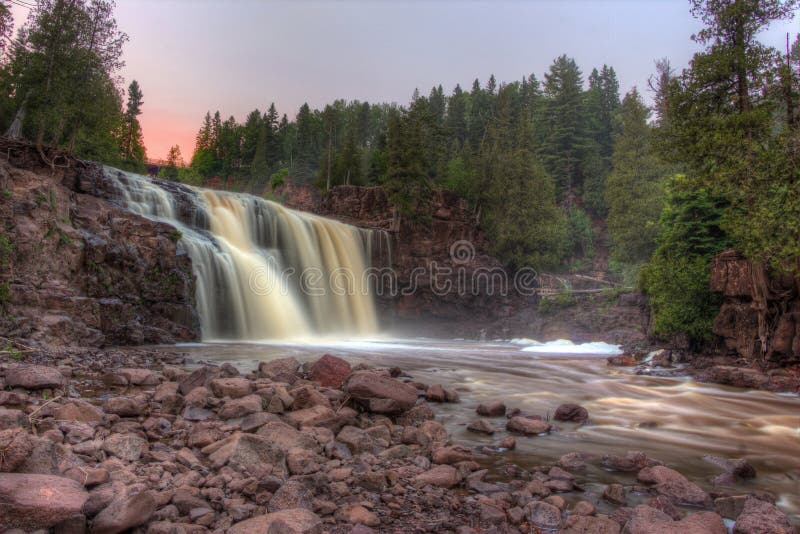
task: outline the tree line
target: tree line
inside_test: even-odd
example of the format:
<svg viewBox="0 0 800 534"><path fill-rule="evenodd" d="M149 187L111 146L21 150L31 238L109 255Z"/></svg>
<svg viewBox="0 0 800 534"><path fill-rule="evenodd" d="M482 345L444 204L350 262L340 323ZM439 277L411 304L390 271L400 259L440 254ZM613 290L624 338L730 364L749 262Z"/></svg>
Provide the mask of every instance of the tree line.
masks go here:
<svg viewBox="0 0 800 534"><path fill-rule="evenodd" d="M136 171L144 171L145 150L138 118L142 111L143 97L141 89L135 80L129 83L125 105L118 71L123 66L122 49L129 37L117 27L113 12L115 5L114 0L36 0L27 19L14 36L14 21L8 5L4 2L0 3L0 118L0 125L5 135L14 138L23 137L34 141L40 149L45 145L60 147L79 157L103 162Z"/></svg>

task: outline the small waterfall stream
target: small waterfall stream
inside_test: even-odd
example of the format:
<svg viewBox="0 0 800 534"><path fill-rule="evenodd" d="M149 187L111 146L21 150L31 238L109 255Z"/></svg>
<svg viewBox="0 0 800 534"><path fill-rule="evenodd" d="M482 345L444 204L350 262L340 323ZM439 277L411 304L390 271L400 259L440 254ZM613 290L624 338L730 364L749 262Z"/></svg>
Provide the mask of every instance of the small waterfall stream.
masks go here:
<svg viewBox="0 0 800 534"><path fill-rule="evenodd" d="M386 231L361 229L330 219L288 209L279 204L250 195L210 190L161 181L107 167L104 172L119 190L126 209L153 219L168 222L182 233L178 246L191 257L197 281L196 300L204 340L255 340L305 338L329 334L360 336L375 334L378 326L367 274L373 252L391 258L390 242Z"/></svg>

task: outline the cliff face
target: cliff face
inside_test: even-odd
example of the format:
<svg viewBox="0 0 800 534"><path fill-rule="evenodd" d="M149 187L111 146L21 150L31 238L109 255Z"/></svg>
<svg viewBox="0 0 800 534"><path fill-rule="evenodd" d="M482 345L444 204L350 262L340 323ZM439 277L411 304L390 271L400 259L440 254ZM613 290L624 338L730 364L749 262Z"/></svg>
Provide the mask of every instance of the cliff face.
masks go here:
<svg viewBox="0 0 800 534"><path fill-rule="evenodd" d="M765 359L773 363L786 364L800 361L800 279L773 272L768 272L742 257L734 251L727 251L714 258L711 275L711 290L723 295L723 303L714 323L714 333L722 338L726 350L748 359Z"/></svg>
<svg viewBox="0 0 800 534"><path fill-rule="evenodd" d="M190 259L177 250L178 235L171 226L151 221L120 208L105 199L105 181L101 166L69 160L54 168L42 166L35 151L23 145L1 146L7 159L0 160L0 236L3 245L0 288L5 288L5 296L0 295L0 335L33 343L92 346L174 342L198 339L199 330L194 307L194 283Z"/></svg>

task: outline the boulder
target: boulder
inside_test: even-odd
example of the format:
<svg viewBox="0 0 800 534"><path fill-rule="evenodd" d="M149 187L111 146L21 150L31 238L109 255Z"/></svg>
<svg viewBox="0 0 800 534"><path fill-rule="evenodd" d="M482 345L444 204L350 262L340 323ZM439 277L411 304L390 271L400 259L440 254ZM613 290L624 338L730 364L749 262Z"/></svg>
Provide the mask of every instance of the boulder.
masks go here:
<svg viewBox="0 0 800 534"><path fill-rule="evenodd" d="M446 401L446 396L444 388L441 384L434 384L429 387L425 393L425 399L430 402L442 403Z"/></svg>
<svg viewBox="0 0 800 534"><path fill-rule="evenodd" d="M218 397L229 397L233 399L237 399L249 395L253 390L253 384L250 380L243 378L218 378L210 381L209 388L214 395Z"/></svg>
<svg viewBox="0 0 800 534"><path fill-rule="evenodd" d="M390 414L399 414L413 407L418 397L417 391L415 387L371 371L356 371L349 376L344 385L344 389L351 397L365 405L368 410L375 413Z"/></svg>
<svg viewBox="0 0 800 534"><path fill-rule="evenodd" d="M279 447L285 453L294 448L301 448L316 451L320 448L317 441L311 436L296 429L288 424L282 422L272 421L260 427L256 434L264 437Z"/></svg>
<svg viewBox="0 0 800 534"><path fill-rule="evenodd" d="M16 365L6 370L5 381L6 386L14 388L18 387L31 390L38 389L57 388L62 386L65 382L65 378L57 368L35 365Z"/></svg>
<svg viewBox="0 0 800 534"><path fill-rule="evenodd" d="M189 392L198 387L205 387L215 378L220 375L220 370L211 366L203 366L193 371L189 374L181 378L178 383L178 390L181 395L187 395Z"/></svg>
<svg viewBox="0 0 800 534"><path fill-rule="evenodd" d="M263 411L263 399L258 395L252 394L239 398L231 399L225 402L218 413L219 419L228 419L241 418L251 414Z"/></svg>
<svg viewBox="0 0 800 534"><path fill-rule="evenodd" d="M485 419L479 419L470 423L467 427L467 429L474 432L487 434L492 435L497 431L492 423Z"/></svg>
<svg viewBox="0 0 800 534"><path fill-rule="evenodd" d="M561 510L557 507L551 504L541 501L529 503L526 507L529 510L528 515L530 523L538 529L545 531L552 531L558 529L561 523Z"/></svg>
<svg viewBox="0 0 800 534"><path fill-rule="evenodd" d="M499 401L492 401L485 404L480 404L477 408L476 412L480 415L488 417L505 416L506 412L506 408L505 404Z"/></svg>
<svg viewBox="0 0 800 534"><path fill-rule="evenodd" d="M588 515L574 514L567 518L562 529L558 531L561 534L620 534L620 525L612 520L605 517L595 517Z"/></svg>
<svg viewBox="0 0 800 534"><path fill-rule="evenodd" d="M733 531L734 534L792 534L793 528L786 515L779 510L772 504L752 497L748 497L745 502L743 508L736 521Z"/></svg>
<svg viewBox="0 0 800 534"><path fill-rule="evenodd" d="M314 381L325 387L340 388L351 371L351 366L347 361L329 354L326 354L311 365L308 374L309 378Z"/></svg>
<svg viewBox="0 0 800 534"><path fill-rule="evenodd" d="M302 481L295 479L290 479L276 490L269 502L268 509L271 513L283 510L301 508L309 510L313 510L313 493Z"/></svg>
<svg viewBox="0 0 800 534"><path fill-rule="evenodd" d="M0 458L0 472L10 472L14 471L25 463L33 450L34 444L29 433L21 428L12 428L6 430L0 431Z"/></svg>
<svg viewBox="0 0 800 534"><path fill-rule="evenodd" d="M466 461L474 461L478 458L468 449L461 446L448 446L434 449L431 456L432 462L439 464L454 464Z"/></svg>
<svg viewBox="0 0 800 534"><path fill-rule="evenodd" d="M532 419L520 416L515 416L508 421L506 427L508 431L520 433L527 435L536 435L546 433L550 431L551 427L548 423L539 419Z"/></svg>
<svg viewBox="0 0 800 534"><path fill-rule="evenodd" d="M116 374L123 376L127 381L128 384L136 386L149 386L158 385L160 381L158 375L148 369L134 368L121 368L116 371Z"/></svg>
<svg viewBox="0 0 800 534"><path fill-rule="evenodd" d="M255 517L233 525L227 530L227 534L321 534L323 530L322 520L315 514L309 510L302 508L287 509Z"/></svg>
<svg viewBox="0 0 800 534"><path fill-rule="evenodd" d="M618 505L625 505L626 501L626 493L624 487L620 484L609 484L605 489L603 494L603 498L607 501L613 504Z"/></svg>
<svg viewBox="0 0 800 534"><path fill-rule="evenodd" d="M320 426L333 429L339 427L339 419L336 414L330 407L319 405L314 407L293 411L286 415L286 421L297 428L312 427Z"/></svg>
<svg viewBox="0 0 800 534"><path fill-rule="evenodd" d="M587 410L583 407L577 404L571 404L563 404L557 407L553 417L556 421L584 423L588 420L589 415Z"/></svg>
<svg viewBox="0 0 800 534"><path fill-rule="evenodd" d="M217 469L225 465L249 473L254 476L270 474L275 467L281 471L286 471L285 455L279 446L263 436L238 433L224 440L208 458Z"/></svg>
<svg viewBox="0 0 800 534"><path fill-rule="evenodd" d="M696 512L679 521L674 521L667 514L645 505L640 505L635 508L633 515L622 530L623 534L727 534L727 529L721 516L712 512Z"/></svg>
<svg viewBox="0 0 800 534"><path fill-rule="evenodd" d="M283 381L290 381L284 379L291 378L296 378L296 374L300 366L298 360L293 357L289 357L281 359L277 359L265 362L260 362L258 369L258 375L263 378L275 379L279 379Z"/></svg>
<svg viewBox="0 0 800 534"><path fill-rule="evenodd" d="M414 477L413 481L416 485L423 486L428 485L446 488L451 488L460 482L459 473L455 467L447 465L439 465L429 470Z"/></svg>
<svg viewBox="0 0 800 534"><path fill-rule="evenodd" d="M103 415L102 411L88 402L77 400L73 400L54 409L54 418L61 421L74 421L88 423L98 423L102 421Z"/></svg>
<svg viewBox="0 0 800 534"><path fill-rule="evenodd" d="M122 496L114 500L95 517L92 524L91 534L117 534L146 523L156 510L156 502L153 495L150 491L145 491L134 494Z"/></svg>
<svg viewBox="0 0 800 534"><path fill-rule="evenodd" d="M330 399L324 395L318 390L312 386L303 386L303 387L293 390L291 394L293 398L292 407L295 410L318 406L324 406L330 408L331 404Z"/></svg>
<svg viewBox="0 0 800 534"><path fill-rule="evenodd" d="M88 498L88 494L78 482L64 477L30 474L1 474L0 479L0 524L6 528L17 528L29 531L50 528L71 517L81 513L81 509Z"/></svg>
<svg viewBox="0 0 800 534"><path fill-rule="evenodd" d="M104 410L108 413L118 415L122 417L132 417L144 414L145 404L135 399L127 397L111 397L104 403Z"/></svg>
<svg viewBox="0 0 800 534"><path fill-rule="evenodd" d="M139 459L144 452L148 449L148 442L143 438L136 434L128 433L126 434L112 434L105 439L102 446L103 450L123 460L133 462Z"/></svg>
<svg viewBox="0 0 800 534"><path fill-rule="evenodd" d="M659 461L650 458L644 453L640 451L628 451L625 456L611 455L604 455L602 462L603 466L612 470L628 472L639 471L646 467L661 465Z"/></svg>
<svg viewBox="0 0 800 534"><path fill-rule="evenodd" d="M380 519L375 513L371 512L364 507L356 504L357 505L347 505L340 508L336 513L336 518L351 524L365 525L371 527L378 527L381 523Z"/></svg>
<svg viewBox="0 0 800 534"><path fill-rule="evenodd" d="M712 501L709 495L697 485L691 482L678 472L664 466L654 466L645 468L639 471L636 478L643 483L655 484L655 489L659 494L667 496L678 504L706 507L712 506Z"/></svg>
<svg viewBox="0 0 800 534"><path fill-rule="evenodd" d="M363 430L349 425L342 428L336 437L337 441L347 446L352 454L359 454L363 452L375 452L377 445L373 437Z"/></svg>

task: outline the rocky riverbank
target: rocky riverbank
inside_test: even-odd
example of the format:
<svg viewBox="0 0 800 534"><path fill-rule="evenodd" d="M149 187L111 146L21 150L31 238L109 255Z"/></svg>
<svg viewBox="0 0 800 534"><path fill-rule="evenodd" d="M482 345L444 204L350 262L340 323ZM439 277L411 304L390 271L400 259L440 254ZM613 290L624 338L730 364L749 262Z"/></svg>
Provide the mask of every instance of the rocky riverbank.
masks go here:
<svg viewBox="0 0 800 534"><path fill-rule="evenodd" d="M583 424L590 415L582 406L565 404L550 419L544 414L522 413L499 400L478 406L470 431L499 435L493 446L453 446L436 413L439 402L470 402L438 384L421 384L398 369L367 368L329 355L302 365L292 357L264 362L247 374L230 365L197 364L176 353L139 350L101 351L96 349L53 353L36 352L4 354L0 368L0 524L9 532L49 530L60 533L179 532L361 533L378 532L476 532L727 533L729 524L737 534L794 531L768 492L726 493L731 481L758 476L744 460L708 457L720 472L709 489L705 481L693 481L643 452L632 451L623 456L568 453L550 463L524 469L507 461L499 470L495 460L514 448L517 440L535 440L565 424ZM593 463L619 475L619 483L608 484L601 496L583 492L584 470Z"/></svg>

